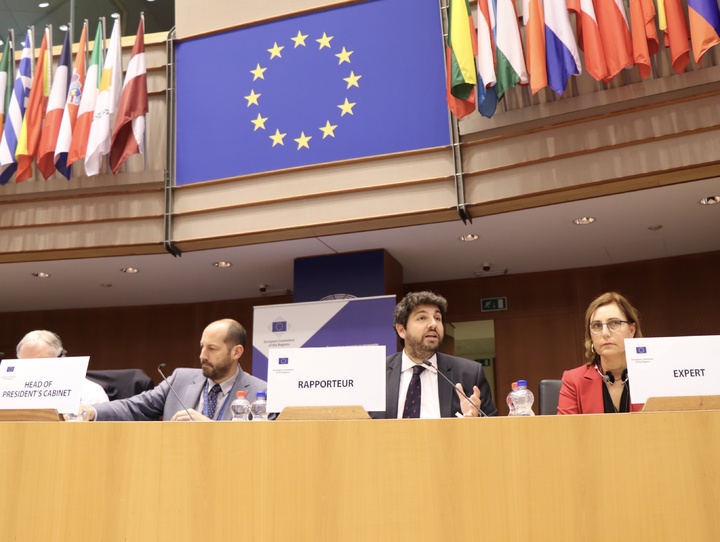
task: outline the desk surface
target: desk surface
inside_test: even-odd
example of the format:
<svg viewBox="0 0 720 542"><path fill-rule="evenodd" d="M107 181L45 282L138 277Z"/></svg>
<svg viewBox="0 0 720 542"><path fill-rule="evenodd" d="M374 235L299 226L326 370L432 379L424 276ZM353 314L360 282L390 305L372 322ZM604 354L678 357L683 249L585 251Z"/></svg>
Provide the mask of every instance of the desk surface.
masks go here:
<svg viewBox="0 0 720 542"><path fill-rule="evenodd" d="M145 541L159 540L336 541L400 540L578 541L637 540L720 541L720 477L717 460L720 453L720 412L702 412L475 419L231 423L106 422L86 423L5 422L0 424L0 465L4 466L0 491L0 540Z"/></svg>

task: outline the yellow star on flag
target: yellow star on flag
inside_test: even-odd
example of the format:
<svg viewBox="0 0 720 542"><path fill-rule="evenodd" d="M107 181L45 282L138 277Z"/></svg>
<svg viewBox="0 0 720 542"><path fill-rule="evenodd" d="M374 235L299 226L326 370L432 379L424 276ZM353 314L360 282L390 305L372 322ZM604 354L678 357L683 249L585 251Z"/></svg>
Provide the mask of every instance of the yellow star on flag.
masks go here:
<svg viewBox="0 0 720 542"><path fill-rule="evenodd" d="M301 132L301 134L300 138L294 139L298 144L298 146L297 150L299 150L303 147L310 149L309 148L309 142L311 138L312 140L312 136L305 136L304 132Z"/></svg>
<svg viewBox="0 0 720 542"><path fill-rule="evenodd" d="M316 40L320 45L319 49L321 50L325 47L331 48L330 47L330 41L335 37L333 36L329 36L324 32L322 37L321 38Z"/></svg>
<svg viewBox="0 0 720 542"><path fill-rule="evenodd" d="M268 69L266 68L262 68L258 63L257 66L254 70L249 71L254 75L253 81L257 80L258 79L264 79L264 72Z"/></svg>
<svg viewBox="0 0 720 542"><path fill-rule="evenodd" d="M273 147L279 144L284 146L283 138L288 134L284 133L280 133L279 129L276 129L276 130L275 134L269 136L269 137L273 142L272 147Z"/></svg>
<svg viewBox="0 0 720 542"><path fill-rule="evenodd" d="M324 139L329 136L331 137L335 137L334 133L334 129L338 126L336 125L331 125L328 119L325 126L319 128L323 133L323 139Z"/></svg>
<svg viewBox="0 0 720 542"><path fill-rule="evenodd" d="M341 117L348 113L352 115L353 115L353 113L352 108L357 104L355 103L350 103L346 97L344 104L338 105L338 107L342 110Z"/></svg>
<svg viewBox="0 0 720 542"><path fill-rule="evenodd" d="M256 131L260 128L265 129L264 123L269 119L267 117L263 118L259 112L258 115L256 119L250 121L255 125L254 131Z"/></svg>
<svg viewBox="0 0 720 542"><path fill-rule="evenodd" d="M341 53L334 55L339 58L339 64L346 62L350 63L350 55L353 54L353 51L347 51L345 47L344 46L341 52Z"/></svg>
<svg viewBox="0 0 720 542"><path fill-rule="evenodd" d="M254 104L255 105L259 105L258 100L258 98L262 95L260 94L256 94L253 89L252 91L251 89L251 94L247 96L243 97L248 101L247 107Z"/></svg>
<svg viewBox="0 0 720 542"><path fill-rule="evenodd" d="M271 60L276 57L282 58L281 56L281 52L284 47L285 46L279 46L275 41L273 48L266 50L271 53L271 57L270 58Z"/></svg>
<svg viewBox="0 0 720 542"><path fill-rule="evenodd" d="M358 81L363 76L359 75L355 75L353 70L351 73L349 77L342 79L348 83L347 88L348 89L353 86L360 88L359 87Z"/></svg>
<svg viewBox="0 0 720 542"><path fill-rule="evenodd" d="M308 36L309 35L303 35L300 30L298 33L296 37L291 38L295 43L294 49L301 45L306 47L305 40Z"/></svg>

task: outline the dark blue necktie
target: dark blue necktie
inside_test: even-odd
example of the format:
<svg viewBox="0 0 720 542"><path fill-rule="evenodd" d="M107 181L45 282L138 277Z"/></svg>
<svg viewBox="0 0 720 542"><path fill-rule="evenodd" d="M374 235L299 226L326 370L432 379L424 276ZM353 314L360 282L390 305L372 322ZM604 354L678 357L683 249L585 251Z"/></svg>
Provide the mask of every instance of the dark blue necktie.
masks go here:
<svg viewBox="0 0 720 542"><path fill-rule="evenodd" d="M408 387L403 413L403 418L420 418L421 394L421 387L420 374L425 370L425 366L421 365L417 365L413 367L413 374Z"/></svg>
<svg viewBox="0 0 720 542"><path fill-rule="evenodd" d="M221 391L221 387L219 384L215 384L210 390L208 396L208 406L207 410L209 419L214 419L217 406L217 401L218 395Z"/></svg>

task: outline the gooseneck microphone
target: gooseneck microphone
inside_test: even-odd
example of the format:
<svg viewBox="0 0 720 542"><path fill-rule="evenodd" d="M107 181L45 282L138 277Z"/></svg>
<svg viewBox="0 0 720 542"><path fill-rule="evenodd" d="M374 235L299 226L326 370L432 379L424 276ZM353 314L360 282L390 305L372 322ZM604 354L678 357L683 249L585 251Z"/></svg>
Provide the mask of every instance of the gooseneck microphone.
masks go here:
<svg viewBox="0 0 720 542"><path fill-rule="evenodd" d="M179 402L190 418L191 421L195 421L194 420L187 407L185 406L167 378L165 376L161 370L166 367L166 363L161 363L156 367L159 373L165 382L167 382L170 389L173 393Z"/></svg>
<svg viewBox="0 0 720 542"><path fill-rule="evenodd" d="M423 360L422 363L431 369L437 374L447 381L453 388L456 392L459 391L464 398L477 410L480 417L487 417L487 414L472 402L462 389L458 390L453 382L445 375L431 364L429 360Z"/></svg>

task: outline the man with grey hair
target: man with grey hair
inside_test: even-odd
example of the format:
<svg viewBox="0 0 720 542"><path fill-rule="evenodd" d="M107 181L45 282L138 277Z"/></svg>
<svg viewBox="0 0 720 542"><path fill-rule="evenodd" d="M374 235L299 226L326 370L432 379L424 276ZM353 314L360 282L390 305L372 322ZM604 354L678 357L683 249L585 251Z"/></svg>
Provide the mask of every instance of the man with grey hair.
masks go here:
<svg viewBox="0 0 720 542"><path fill-rule="evenodd" d="M16 352L18 359L53 358L64 357L67 353L62 344L60 337L55 333L45 330L35 330L26 334L17 345ZM109 398L102 387L96 383L86 378L83 382L81 393L81 404L91 404L108 402Z"/></svg>
<svg viewBox="0 0 720 542"><path fill-rule="evenodd" d="M439 349L444 337L444 321L447 310L447 302L445 298L432 292L424 291L408 293L396 307L394 315L394 327L403 345L403 351L387 357L386 392L386 411L372 413L373 418L404 418L477 417L481 413L488 416L497 416L490 389L481 364L470 360L440 353Z"/></svg>

